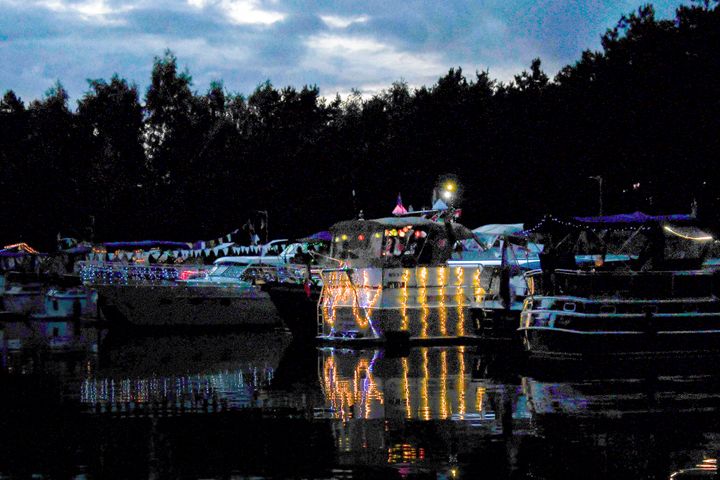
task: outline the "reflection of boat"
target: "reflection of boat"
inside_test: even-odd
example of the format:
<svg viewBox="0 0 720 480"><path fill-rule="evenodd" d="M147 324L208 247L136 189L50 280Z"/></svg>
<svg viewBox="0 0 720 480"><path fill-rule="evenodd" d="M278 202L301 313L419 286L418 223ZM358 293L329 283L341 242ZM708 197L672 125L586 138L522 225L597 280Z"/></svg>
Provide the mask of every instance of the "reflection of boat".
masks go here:
<svg viewBox="0 0 720 480"><path fill-rule="evenodd" d="M669 478L672 472L685 468L694 458L693 464L700 462L706 452L717 452L719 430L717 420L720 409L720 377L711 375L664 376L648 372L644 375L618 373L601 379L593 373L590 379L586 368L584 375L570 376L546 369L546 378L540 380L530 377L523 378L522 383L537 434L539 453L531 461L532 478L556 478L560 470L569 478Z"/></svg>
<svg viewBox="0 0 720 480"><path fill-rule="evenodd" d="M290 341L289 335L272 332L255 332L218 335L125 337L108 335L99 350L100 368L94 375L85 379L81 392L81 401L103 411L112 411L127 402L183 406L190 409L203 407L213 403L228 408L258 406L258 391L270 386L281 358Z"/></svg>
<svg viewBox="0 0 720 480"><path fill-rule="evenodd" d="M259 287L244 279L248 265L235 263L231 257L217 259L214 266L206 276L189 280L183 283L160 280L156 283L99 284L95 286L99 296L99 308L104 315L111 320L117 318L135 325L146 326L191 326L196 327L226 325L231 326L257 326L272 327L281 325L280 319L267 293L261 291Z"/></svg>
<svg viewBox="0 0 720 480"><path fill-rule="evenodd" d="M450 348L411 348L407 357L387 357L384 351L352 351L332 349L321 349L320 375L329 413L333 418L392 419L416 419L420 420L445 419L485 422L497 417L490 407L494 402L488 400L489 396L502 395L503 388L490 386L472 379L473 358L466 347L461 346Z"/></svg>
<svg viewBox="0 0 720 480"><path fill-rule="evenodd" d="M549 379L539 380L529 377L523 378L523 388L528 400L533 416L537 419L545 418L553 420L550 428L563 418L571 423L587 419L616 421L632 419L641 419L658 420L672 414L674 420L679 420L679 414L686 420L690 420L693 416L712 418L720 409L720 378L714 375L666 376L648 374L643 377L633 375L611 378L578 378L553 381Z"/></svg>
<svg viewBox="0 0 720 480"><path fill-rule="evenodd" d="M675 472L670 475L670 480L687 480L698 479L717 478L718 471L717 458L704 458L701 462L692 467L684 468Z"/></svg>
<svg viewBox="0 0 720 480"><path fill-rule="evenodd" d="M437 348L412 348L405 357L394 357L381 350L369 351L352 351L329 348L320 349L319 374L325 401L325 411L316 412L316 416L335 419L333 430L340 463L347 465L390 465L401 475L419 475L443 471L450 477L469 471L466 465L476 458L479 443L491 449L505 443L512 444L513 435L522 433L524 425L529 425L529 418L524 411L524 404L517 385L502 385L475 379L471 375L474 359L467 346Z"/></svg>
<svg viewBox="0 0 720 480"><path fill-rule="evenodd" d="M40 315L43 317L82 317L96 316L97 312L97 295L96 293L81 287L64 289L55 288L48 291L45 296L45 305L44 312Z"/></svg>
<svg viewBox="0 0 720 480"><path fill-rule="evenodd" d="M480 290L479 280L481 269L477 264L448 266L456 241L472 238L471 232L459 224L434 221L421 217L398 217L373 220L361 220L341 222L332 227L333 243L331 256L342 260L343 264L340 268L322 270L323 286L319 306L323 340L358 339L376 341L396 339L433 340L463 339L476 336L469 312L469 302Z"/></svg>
<svg viewBox="0 0 720 480"><path fill-rule="evenodd" d="M84 328L78 318L48 317L37 316L31 319L16 319L3 321L4 335L4 346L10 351L28 350L28 351L49 349L56 352L75 352L95 350L97 343L97 331L93 328Z"/></svg>
<svg viewBox="0 0 720 480"><path fill-rule="evenodd" d="M2 295L3 304L5 311L18 314L24 314L39 313L43 311L44 305L44 297L46 289L42 283L35 282L29 283L17 283L13 282L7 284L5 290Z"/></svg>
<svg viewBox="0 0 720 480"><path fill-rule="evenodd" d="M580 218L569 221L547 221L542 228L555 239L541 256L542 270L529 273L530 297L526 300L520 328L526 349L532 356L547 358L588 358L613 356L619 358L691 356L720 353L720 301L716 272L701 269L703 258L713 238L696 227L691 217L681 215L650 217L638 213L624 216ZM620 245L613 262L604 261L615 243ZM582 263L578 251L585 253L592 263Z"/></svg>

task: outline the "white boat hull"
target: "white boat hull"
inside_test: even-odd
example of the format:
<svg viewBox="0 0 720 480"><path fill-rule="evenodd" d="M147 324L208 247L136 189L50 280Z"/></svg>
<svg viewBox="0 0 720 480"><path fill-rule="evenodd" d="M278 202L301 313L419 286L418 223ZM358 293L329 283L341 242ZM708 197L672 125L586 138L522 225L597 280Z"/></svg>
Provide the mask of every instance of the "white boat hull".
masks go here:
<svg viewBox="0 0 720 480"><path fill-rule="evenodd" d="M476 330L469 308L476 295L480 293L480 268L419 267L410 269L396 268L386 269L372 268L333 273L324 276L324 286L319 307L322 326L321 337L328 339L349 337L377 340L383 340L395 335L413 340L452 339L476 337Z"/></svg>
<svg viewBox="0 0 720 480"><path fill-rule="evenodd" d="M247 289L239 289L224 287L144 286L118 286L102 286L97 288L99 297L98 304L101 312L109 321L121 321L140 326L191 326L195 327L212 326L281 326L281 320L268 295L257 288Z"/></svg>

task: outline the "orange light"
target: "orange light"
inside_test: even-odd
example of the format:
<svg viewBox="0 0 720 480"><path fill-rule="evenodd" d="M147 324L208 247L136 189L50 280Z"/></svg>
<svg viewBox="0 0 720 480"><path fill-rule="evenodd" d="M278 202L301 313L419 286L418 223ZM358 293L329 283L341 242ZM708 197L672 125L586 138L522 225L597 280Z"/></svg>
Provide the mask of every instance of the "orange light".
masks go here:
<svg viewBox="0 0 720 480"><path fill-rule="evenodd" d="M17 248L22 251L24 251L27 253L34 254L38 254L39 252L31 247L26 243L22 242L23 243L19 243L10 245L4 247L4 249L8 249Z"/></svg>

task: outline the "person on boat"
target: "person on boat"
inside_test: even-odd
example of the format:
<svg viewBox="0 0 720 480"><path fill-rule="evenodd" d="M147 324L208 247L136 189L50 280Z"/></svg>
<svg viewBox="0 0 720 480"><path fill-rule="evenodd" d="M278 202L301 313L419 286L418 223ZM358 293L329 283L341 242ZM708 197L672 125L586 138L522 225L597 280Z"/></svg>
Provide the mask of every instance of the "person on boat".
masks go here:
<svg viewBox="0 0 720 480"><path fill-rule="evenodd" d="M556 251L552 244L548 244L538 255L542 272L542 281L543 289L548 292L554 292L554 274L557 267L558 260L558 256Z"/></svg>
<svg viewBox="0 0 720 480"><path fill-rule="evenodd" d="M295 253L291 259L292 263L299 264L304 264L306 259L301 246L297 246Z"/></svg>

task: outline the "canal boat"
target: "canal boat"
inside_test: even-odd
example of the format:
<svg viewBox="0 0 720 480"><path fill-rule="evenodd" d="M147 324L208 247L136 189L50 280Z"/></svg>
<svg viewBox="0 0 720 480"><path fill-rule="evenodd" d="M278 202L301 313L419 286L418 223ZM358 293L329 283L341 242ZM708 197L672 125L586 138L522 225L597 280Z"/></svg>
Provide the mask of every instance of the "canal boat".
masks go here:
<svg viewBox="0 0 720 480"><path fill-rule="evenodd" d="M432 342L462 341L477 338L469 309L470 303L475 296L481 294L480 277L482 267L478 263L466 262L452 267L448 264L459 241L475 238L468 229L448 219L433 220L419 216L399 216L372 220L354 220L337 223L330 230L333 238L330 256L341 261L340 266L321 270L323 284L318 307L318 338L323 341L340 342L402 342L409 341Z"/></svg>
<svg viewBox="0 0 720 480"><path fill-rule="evenodd" d="M650 216L637 212L626 215L565 219L546 218L536 232L542 231L545 237L545 249L540 256L541 269L527 273L530 294L525 301L519 329L526 350L532 358L569 359L648 358L708 355L720 354L720 271L703 267L703 260L714 240L712 236L699 228L695 219L687 215ZM605 262L611 255L613 261Z"/></svg>

